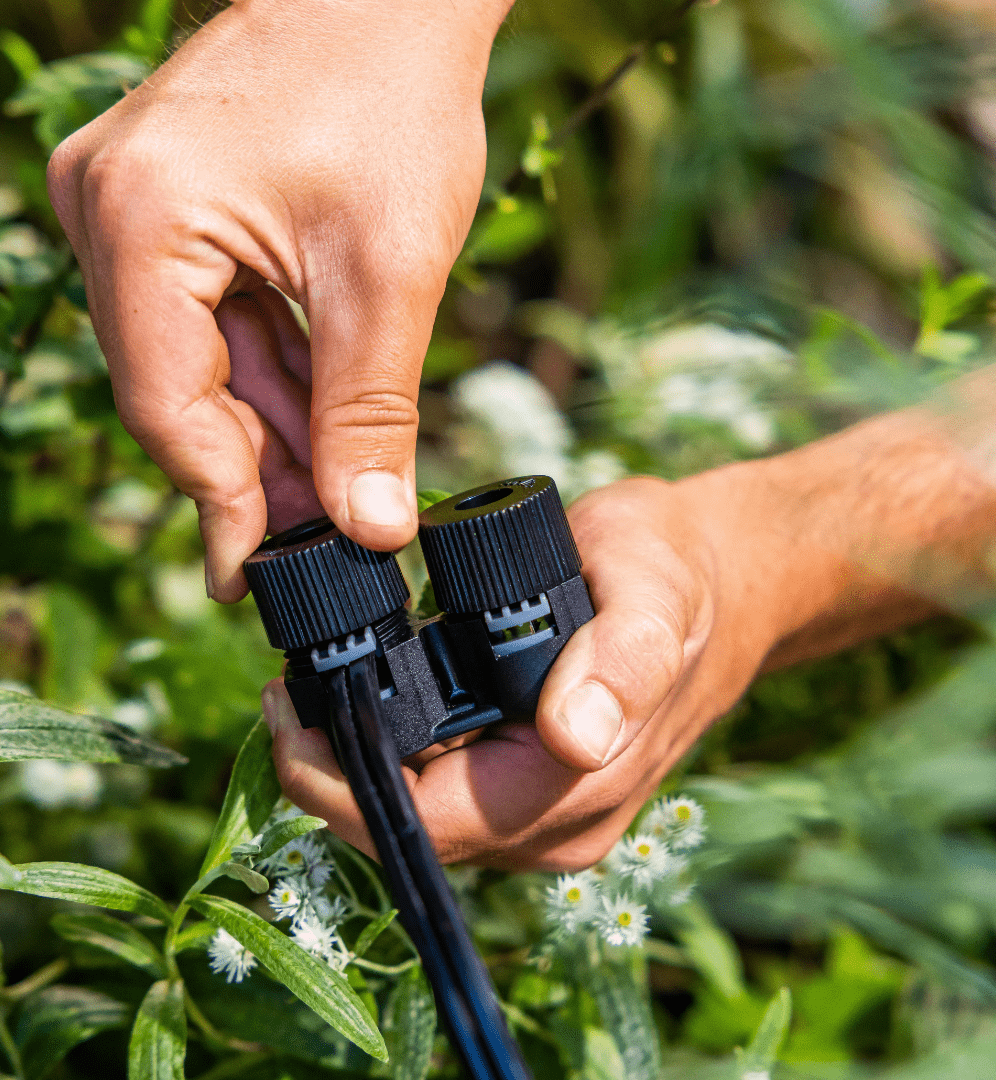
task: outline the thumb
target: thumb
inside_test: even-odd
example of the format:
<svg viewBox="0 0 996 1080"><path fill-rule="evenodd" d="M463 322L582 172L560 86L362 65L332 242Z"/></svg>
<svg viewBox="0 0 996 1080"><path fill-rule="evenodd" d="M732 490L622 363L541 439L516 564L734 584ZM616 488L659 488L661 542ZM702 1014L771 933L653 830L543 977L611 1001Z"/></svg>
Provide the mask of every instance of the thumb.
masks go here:
<svg viewBox="0 0 996 1080"><path fill-rule="evenodd" d="M417 399L421 369L443 287L426 284L436 276L427 272L418 284L411 275L363 273L364 281L377 283L323 306L312 320L312 464L316 490L329 515L344 532L360 544L379 550L396 550L411 540L417 528L414 457L418 422Z"/></svg>
<svg viewBox="0 0 996 1080"><path fill-rule="evenodd" d="M673 696L705 642L710 612L699 578L649 521L646 502L638 497L641 480L627 482L588 497L571 510L572 524L584 562L585 576L596 612L595 618L577 631L560 654L545 683L537 710L536 724L547 751L564 764L586 770L599 770L624 752L658 710Z"/></svg>

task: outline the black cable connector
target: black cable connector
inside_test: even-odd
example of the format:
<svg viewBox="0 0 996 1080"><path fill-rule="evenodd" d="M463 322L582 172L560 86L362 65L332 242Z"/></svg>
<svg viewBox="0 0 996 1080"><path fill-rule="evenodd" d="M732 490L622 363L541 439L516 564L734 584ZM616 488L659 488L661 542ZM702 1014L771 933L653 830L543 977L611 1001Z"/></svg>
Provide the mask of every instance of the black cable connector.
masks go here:
<svg viewBox="0 0 996 1080"><path fill-rule="evenodd" d="M303 726L325 729L370 830L403 925L419 953L454 1044L474 1080L529 1080L530 1073L507 1027L496 993L420 820L403 777L400 759L439 741L504 720L532 720L544 678L571 634L593 616L578 554L555 486L549 476L517 477L472 490L432 506L420 516L420 537L434 592L445 613L421 624L411 624L402 605L408 594L394 556L367 551L346 538L326 518L311 522L269 540L245 563L245 571L272 644L287 653L286 685Z"/></svg>

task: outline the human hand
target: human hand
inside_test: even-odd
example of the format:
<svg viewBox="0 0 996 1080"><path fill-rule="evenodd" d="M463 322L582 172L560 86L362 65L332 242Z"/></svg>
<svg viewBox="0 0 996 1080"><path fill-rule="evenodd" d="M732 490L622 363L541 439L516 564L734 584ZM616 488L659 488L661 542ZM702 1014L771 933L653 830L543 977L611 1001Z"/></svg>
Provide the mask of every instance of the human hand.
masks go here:
<svg viewBox="0 0 996 1080"><path fill-rule="evenodd" d="M591 865L609 850L669 769L710 723L736 701L784 630L793 599L783 578L785 538L774 535L750 465L712 473L675 485L648 478L630 479L585 496L567 511L597 615L577 631L558 658L543 688L535 724L504 724L459 747L434 747L406 763L404 772L420 815L441 859L519 868L572 869ZM328 820L334 832L370 853L374 850L355 802L322 732L301 729L281 680L264 690L264 714L275 736L274 755L283 790L297 805Z"/></svg>
<svg viewBox="0 0 996 1080"><path fill-rule="evenodd" d="M247 591L240 564L266 535L326 511L351 538L374 549L397 549L415 533L414 455L419 374L445 281L472 221L483 181L485 142L480 102L490 45L511 0L409 0L389 5L373 0L238 0L199 31L145 83L57 148L49 166L50 197L81 264L96 333L106 355L121 421L156 462L198 506L205 547L208 593L225 602L239 599ZM300 303L310 321L310 347L283 299L267 281Z"/></svg>

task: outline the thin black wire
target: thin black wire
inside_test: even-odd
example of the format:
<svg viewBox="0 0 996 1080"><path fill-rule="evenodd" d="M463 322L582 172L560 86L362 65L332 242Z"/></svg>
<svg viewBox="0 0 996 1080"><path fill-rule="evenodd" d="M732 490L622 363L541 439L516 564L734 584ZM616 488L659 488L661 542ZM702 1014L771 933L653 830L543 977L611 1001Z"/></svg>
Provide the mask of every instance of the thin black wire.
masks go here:
<svg viewBox="0 0 996 1080"><path fill-rule="evenodd" d="M405 782L394 742L380 715L380 695L373 658L369 655L336 672L331 681L332 710L330 732L340 761L377 847L401 921L418 951L455 1045L474 1080L531 1080L529 1071L509 1031L488 973L476 951L456 901L422 825Z"/></svg>

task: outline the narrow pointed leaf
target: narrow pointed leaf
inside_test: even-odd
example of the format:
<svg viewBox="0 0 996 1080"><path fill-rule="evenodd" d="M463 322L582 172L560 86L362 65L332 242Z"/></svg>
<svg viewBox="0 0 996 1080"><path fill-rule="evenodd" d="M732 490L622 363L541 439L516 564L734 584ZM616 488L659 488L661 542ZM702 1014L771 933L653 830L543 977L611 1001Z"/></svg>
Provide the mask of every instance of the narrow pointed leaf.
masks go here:
<svg viewBox="0 0 996 1080"><path fill-rule="evenodd" d="M240 881L257 894L265 893L269 888L269 880L264 876L252 870L243 863L229 860L216 867L201 877L190 889L184 899L184 903L189 903L191 897L203 891L211 884L221 876L226 876Z"/></svg>
<svg viewBox="0 0 996 1080"><path fill-rule="evenodd" d="M385 1041L390 1054L393 1080L424 1080L429 1071L437 1023L434 997L422 969L418 967L410 970L402 975L391 994L385 1011L383 1023Z"/></svg>
<svg viewBox="0 0 996 1080"><path fill-rule="evenodd" d="M271 973L325 1021L378 1060L386 1060L387 1054L383 1039L359 997L349 986L345 978L311 955L273 926L242 906L220 897L200 894L189 899L191 906L216 925L223 928L254 954Z"/></svg>
<svg viewBox="0 0 996 1080"><path fill-rule="evenodd" d="M309 832L327 827L327 821L317 817L305 815L301 815L277 823L264 833L259 843L259 850L253 858L262 859L273 854L299 836Z"/></svg>
<svg viewBox="0 0 996 1080"><path fill-rule="evenodd" d="M118 919L99 913L78 914L70 913L60 913L51 918L51 925L63 939L111 954L126 963L145 971L157 979L164 977L166 973L163 957L149 939L134 927Z"/></svg>
<svg viewBox="0 0 996 1080"><path fill-rule="evenodd" d="M7 860L1 853L0 856L0 888L9 888L15 885L20 879L21 875L14 865Z"/></svg>
<svg viewBox="0 0 996 1080"><path fill-rule="evenodd" d="M102 1031L125 1025L129 1015L128 1007L106 995L81 987L51 986L40 990L26 999L21 1009L14 1037L23 1061L26 1080L40 1080L74 1047Z"/></svg>
<svg viewBox="0 0 996 1080"><path fill-rule="evenodd" d="M214 924L206 920L200 922L192 923L175 936L173 948L177 954L184 951L194 949L205 949L217 930Z"/></svg>
<svg viewBox="0 0 996 1080"><path fill-rule="evenodd" d="M391 909L367 925L360 934L352 950L357 957L363 956L378 937L394 920L397 914L397 909Z"/></svg>
<svg viewBox="0 0 996 1080"><path fill-rule="evenodd" d="M162 768L185 764L187 759L181 755L139 735L127 727L101 718L75 714L44 703L31 696L8 690L0 690L0 761L43 759L105 763L123 762Z"/></svg>
<svg viewBox="0 0 996 1080"><path fill-rule="evenodd" d="M184 1005L184 986L182 982L161 980L151 986L138 1011L129 1044L128 1067L128 1080L184 1080L184 1062L186 1051L187 1032Z"/></svg>
<svg viewBox="0 0 996 1080"><path fill-rule="evenodd" d="M143 915L165 922L169 921L172 913L167 905L155 895L125 878L104 869L69 862L35 862L18 865L14 868L21 876L16 882L4 885L3 888L27 894L65 900Z"/></svg>
<svg viewBox="0 0 996 1080"><path fill-rule="evenodd" d="M791 993L787 987L783 987L770 1003L767 1008L756 1033L748 1048L739 1055L740 1064L745 1072L764 1073L770 1071L787 1034L792 1013Z"/></svg>
<svg viewBox="0 0 996 1080"><path fill-rule="evenodd" d="M268 818L281 792L271 757L272 740L265 723L261 717L250 731L237 756L221 811L199 874L202 876L226 861L235 847L252 839Z"/></svg>

